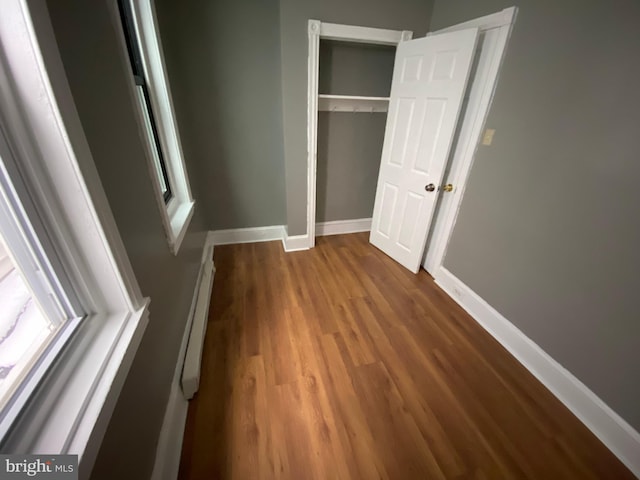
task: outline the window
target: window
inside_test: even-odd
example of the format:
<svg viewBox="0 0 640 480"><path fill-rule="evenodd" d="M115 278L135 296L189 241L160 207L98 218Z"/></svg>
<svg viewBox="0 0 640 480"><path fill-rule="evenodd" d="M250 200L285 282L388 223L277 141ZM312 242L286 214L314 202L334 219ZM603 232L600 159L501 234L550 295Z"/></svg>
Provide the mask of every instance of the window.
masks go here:
<svg viewBox="0 0 640 480"><path fill-rule="evenodd" d="M48 317L44 312L28 283L8 253L4 239L0 237L0 410L4 408L12 398L38 359L41 353L59 330L61 325Z"/></svg>
<svg viewBox="0 0 640 480"><path fill-rule="evenodd" d="M0 448L3 453L79 454L80 478L88 478L114 407L148 321L148 300L142 296L118 231L80 123L61 61L45 2L37 0L3 0L0 19L0 231L2 238L0 266L2 305L0 359L3 377L0 382Z"/></svg>
<svg viewBox="0 0 640 480"><path fill-rule="evenodd" d="M48 365L41 362L47 351L61 349L72 330L76 327L84 313L50 241L43 234L47 229L37 208L29 199L28 188L1 129L0 130L0 418L6 427L14 420L8 414L10 404L23 404L31 394L33 387L46 372Z"/></svg>
<svg viewBox="0 0 640 480"><path fill-rule="evenodd" d="M177 253L193 213L194 203L190 190L167 77L165 72L164 61L156 28L157 23L154 8L151 0L115 0L115 20L122 31L123 57L132 76L131 84L133 100L139 113L141 135L147 148L147 159L152 180L158 196L158 203L169 246L173 253Z"/></svg>
<svg viewBox="0 0 640 480"><path fill-rule="evenodd" d="M127 0L118 0L118 6L125 35L126 43L139 101L143 116L148 143L151 147L153 161L161 191L165 203L171 199L171 187L158 133L158 128L153 113L143 64L131 6Z"/></svg>

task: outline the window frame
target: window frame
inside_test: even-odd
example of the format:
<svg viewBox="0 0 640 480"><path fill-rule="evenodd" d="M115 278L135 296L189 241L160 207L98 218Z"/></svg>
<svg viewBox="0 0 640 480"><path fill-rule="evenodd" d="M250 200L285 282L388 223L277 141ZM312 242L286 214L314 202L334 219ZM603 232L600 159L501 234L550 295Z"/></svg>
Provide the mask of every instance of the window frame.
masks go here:
<svg viewBox="0 0 640 480"><path fill-rule="evenodd" d="M157 26L157 17L153 0L127 1L130 5L138 40L139 51L150 103L157 129L157 134L172 191L172 197L165 203L153 158L154 146L146 132L145 113L138 99L135 77L136 73L132 69L127 42L127 35L123 27L117 0L111 0L109 4L121 44L122 60L129 75L129 90L138 115L139 132L146 149L146 159L169 246L173 254L177 255L193 215L195 203L191 193L177 122Z"/></svg>
<svg viewBox="0 0 640 480"><path fill-rule="evenodd" d="M119 395L148 322L148 298L143 297L118 230L80 122L70 90L45 2L38 0L3 0L0 22L0 113L3 119L3 132L23 170L22 174L32 199L48 228L46 234L57 248L57 252L87 314L59 352L47 359L50 365L44 378L1 440L2 453L79 454L79 478L88 478Z"/></svg>
<svg viewBox="0 0 640 480"><path fill-rule="evenodd" d="M85 314L72 284L67 277L63 263L58 258L55 246L47 236L47 228L37 206L31 200L29 187L23 179L20 167L4 132L5 119L0 113L0 223L5 246L14 268L22 278L24 284L41 313L55 330L48 335L48 339L33 352L29 359L30 367L20 375L24 377L10 386L0 413L0 440L6 434L28 401L36 386L46 375L50 363L47 359L55 356L62 349Z"/></svg>
<svg viewBox="0 0 640 480"><path fill-rule="evenodd" d="M138 93L140 106L143 111L148 132L148 136L152 137L151 147L153 151L152 152L157 159L157 165L153 164L156 170L156 174L160 174L163 182L166 188L162 193L165 204L169 202L172 197L172 188L164 155L162 146L159 137L158 129L150 99L149 88L147 84L144 68L141 56L139 40L135 25L131 3L127 0L117 0L118 8L128 53L130 63Z"/></svg>

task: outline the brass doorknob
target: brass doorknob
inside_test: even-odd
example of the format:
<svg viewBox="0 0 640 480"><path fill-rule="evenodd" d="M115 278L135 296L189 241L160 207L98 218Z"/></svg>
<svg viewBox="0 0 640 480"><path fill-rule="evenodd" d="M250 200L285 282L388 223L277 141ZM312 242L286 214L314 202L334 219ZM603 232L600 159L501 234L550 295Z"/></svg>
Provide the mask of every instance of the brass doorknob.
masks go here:
<svg viewBox="0 0 640 480"><path fill-rule="evenodd" d="M444 192L451 192L453 189L453 185L451 184L446 184L445 186L441 187Z"/></svg>
<svg viewBox="0 0 640 480"><path fill-rule="evenodd" d="M428 192L433 192L435 189L435 185L432 183L429 184L425 186L425 190Z"/></svg>

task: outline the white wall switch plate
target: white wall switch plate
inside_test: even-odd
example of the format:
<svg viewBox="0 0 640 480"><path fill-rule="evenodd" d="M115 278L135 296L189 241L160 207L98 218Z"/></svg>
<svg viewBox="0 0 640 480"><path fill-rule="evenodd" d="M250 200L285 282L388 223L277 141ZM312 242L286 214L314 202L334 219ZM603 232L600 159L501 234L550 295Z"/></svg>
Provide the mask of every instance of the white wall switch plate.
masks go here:
<svg viewBox="0 0 640 480"><path fill-rule="evenodd" d="M492 144L494 133L495 135L495 129L486 129L483 137L482 144L488 146Z"/></svg>

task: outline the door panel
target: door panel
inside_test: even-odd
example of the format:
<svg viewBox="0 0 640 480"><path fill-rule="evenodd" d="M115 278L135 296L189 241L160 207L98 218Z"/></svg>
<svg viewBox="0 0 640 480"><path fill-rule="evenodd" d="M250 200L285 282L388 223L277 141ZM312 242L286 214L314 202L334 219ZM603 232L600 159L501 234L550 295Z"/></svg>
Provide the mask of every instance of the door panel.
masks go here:
<svg viewBox="0 0 640 480"><path fill-rule="evenodd" d="M401 43L398 47L394 69L389 110L374 209L370 242L410 270L418 271L437 195L437 189L429 193L424 187L431 183L435 186L440 184L466 85L478 33L477 28L438 35Z"/></svg>
<svg viewBox="0 0 640 480"><path fill-rule="evenodd" d="M383 236L390 239L391 233L391 223L396 205L398 189L397 186L386 183L383 186L382 197L383 195L381 208L382 210L378 224L378 232Z"/></svg>

